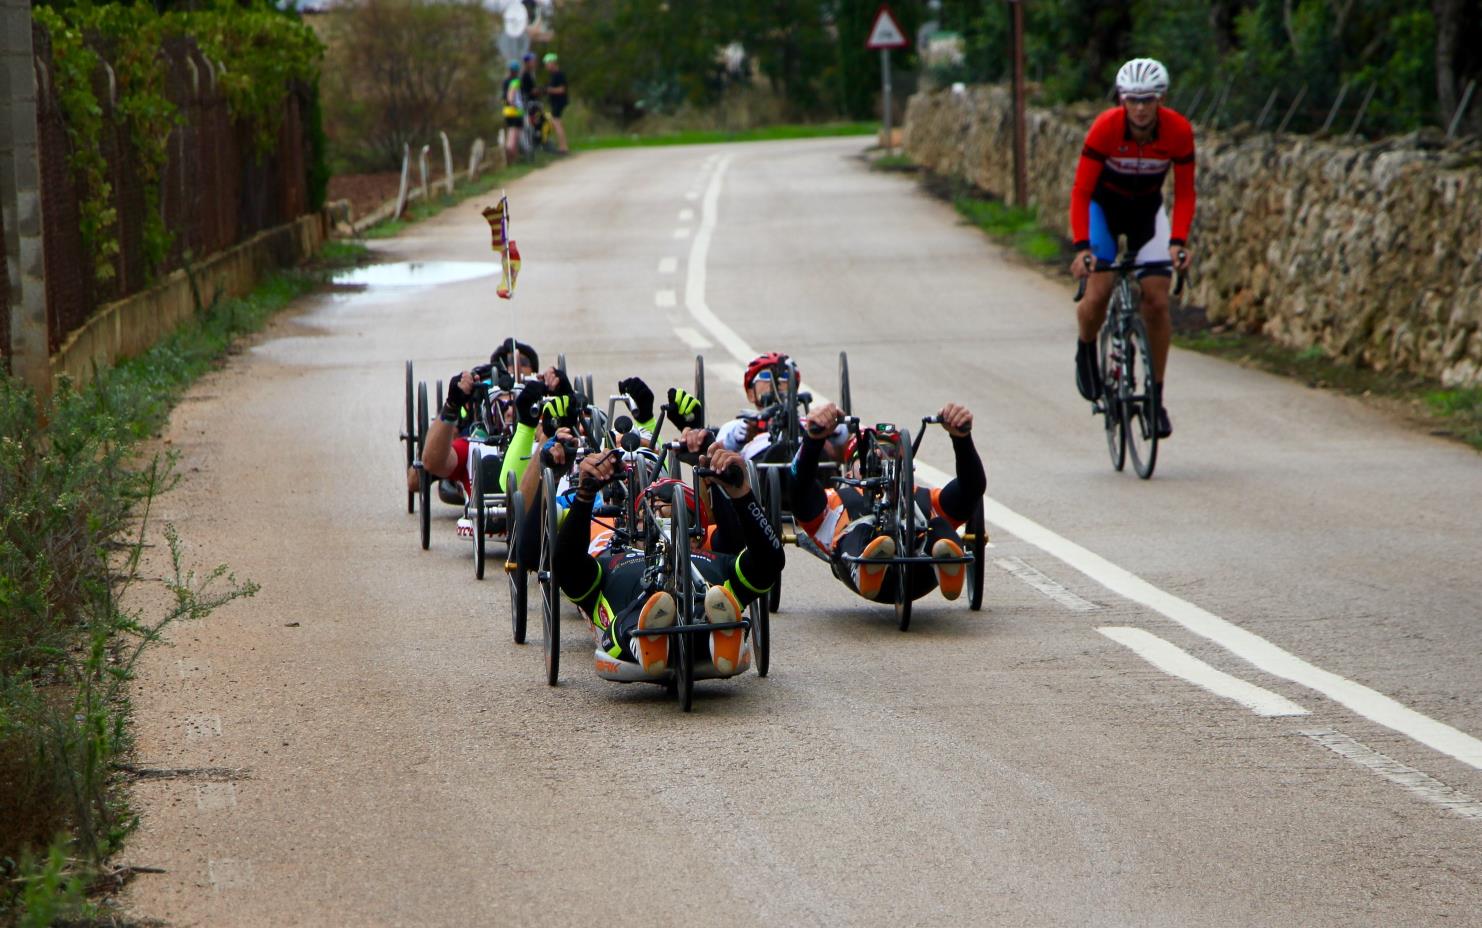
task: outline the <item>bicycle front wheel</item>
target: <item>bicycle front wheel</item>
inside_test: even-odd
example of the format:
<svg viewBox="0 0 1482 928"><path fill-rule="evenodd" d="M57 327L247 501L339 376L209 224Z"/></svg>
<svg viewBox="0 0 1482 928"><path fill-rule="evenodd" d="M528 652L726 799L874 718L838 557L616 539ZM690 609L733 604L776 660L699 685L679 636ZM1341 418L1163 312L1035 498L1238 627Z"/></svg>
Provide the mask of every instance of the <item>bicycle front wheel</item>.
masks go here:
<svg viewBox="0 0 1482 928"><path fill-rule="evenodd" d="M1142 318L1133 317L1130 329L1124 365L1127 380L1123 406L1124 431L1135 471L1141 479L1150 479L1156 464L1158 443L1157 418L1159 399L1153 373L1150 345Z"/></svg>
<svg viewBox="0 0 1482 928"><path fill-rule="evenodd" d="M1099 338L1099 369L1102 380L1102 395L1101 404L1108 450L1114 469L1120 471L1124 469L1126 459L1125 434L1122 427L1123 413L1120 391L1121 377L1121 359L1124 352L1122 341L1112 331L1112 323L1108 322L1101 330Z"/></svg>

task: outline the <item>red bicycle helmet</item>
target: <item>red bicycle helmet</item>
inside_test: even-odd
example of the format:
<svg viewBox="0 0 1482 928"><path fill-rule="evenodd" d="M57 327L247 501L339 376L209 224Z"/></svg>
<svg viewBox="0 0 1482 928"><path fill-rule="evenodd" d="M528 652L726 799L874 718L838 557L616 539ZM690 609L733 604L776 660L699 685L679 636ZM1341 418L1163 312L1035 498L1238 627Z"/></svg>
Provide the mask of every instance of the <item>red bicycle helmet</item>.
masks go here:
<svg viewBox="0 0 1482 928"><path fill-rule="evenodd" d="M744 387L749 389L759 374L762 372L787 363L789 359L788 355L776 352L770 352L758 356L749 363L744 374L743 383ZM799 384L801 381L801 373L794 368Z"/></svg>
<svg viewBox="0 0 1482 928"><path fill-rule="evenodd" d="M695 522L703 529L708 529L708 522L702 509L697 504L697 499L692 487L680 479L666 477L654 481L643 492L643 496L674 503L674 487L681 488L685 505Z"/></svg>

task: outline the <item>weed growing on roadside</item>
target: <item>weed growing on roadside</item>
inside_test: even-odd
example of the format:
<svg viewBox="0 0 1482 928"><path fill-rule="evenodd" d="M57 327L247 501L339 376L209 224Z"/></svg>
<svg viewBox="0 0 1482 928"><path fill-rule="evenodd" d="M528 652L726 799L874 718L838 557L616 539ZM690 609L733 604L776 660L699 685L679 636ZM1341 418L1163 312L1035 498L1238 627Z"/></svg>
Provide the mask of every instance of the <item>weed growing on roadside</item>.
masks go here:
<svg viewBox="0 0 1482 928"><path fill-rule="evenodd" d="M980 198L960 194L952 198L953 205L960 215L992 236L1012 244L1017 250L1036 261L1049 262L1060 260L1063 256L1063 247L1060 239L1042 229L1039 224L1036 209L1012 207L1000 201Z"/></svg>
<svg viewBox="0 0 1482 928"><path fill-rule="evenodd" d="M411 224L437 215L446 209L462 203L471 198L488 193L499 186L524 176L552 162L553 156L539 154L534 162L522 162L512 167L481 175L471 182L456 184L453 194L442 193L408 205L402 218L390 219L376 224L364 233L366 239L378 239L394 237L404 231Z"/></svg>

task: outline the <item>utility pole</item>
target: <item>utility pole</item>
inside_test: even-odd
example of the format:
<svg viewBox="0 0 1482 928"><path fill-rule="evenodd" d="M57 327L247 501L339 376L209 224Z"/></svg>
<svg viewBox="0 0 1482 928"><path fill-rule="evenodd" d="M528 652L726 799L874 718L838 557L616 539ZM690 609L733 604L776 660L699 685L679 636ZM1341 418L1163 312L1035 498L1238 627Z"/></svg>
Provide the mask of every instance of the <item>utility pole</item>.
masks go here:
<svg viewBox="0 0 1482 928"><path fill-rule="evenodd" d="M1015 205L1022 207L1028 207L1025 103L1023 11L1024 0L1008 0L1012 9L1013 77L1012 89L1013 97L1014 194Z"/></svg>
<svg viewBox="0 0 1482 928"><path fill-rule="evenodd" d="M30 0L0 0L0 209L4 212L5 266L9 287L9 307L0 323L10 327L10 372L25 381L42 400L51 394L51 379L46 300L37 116L38 104Z"/></svg>

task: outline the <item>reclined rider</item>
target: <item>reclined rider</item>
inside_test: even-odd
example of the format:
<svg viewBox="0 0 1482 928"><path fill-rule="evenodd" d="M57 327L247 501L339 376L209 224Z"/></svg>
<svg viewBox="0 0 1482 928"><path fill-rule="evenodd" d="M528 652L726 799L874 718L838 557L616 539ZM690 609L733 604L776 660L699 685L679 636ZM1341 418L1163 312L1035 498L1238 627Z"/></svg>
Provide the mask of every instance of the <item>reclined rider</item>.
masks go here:
<svg viewBox="0 0 1482 928"><path fill-rule="evenodd" d="M794 466L794 515L800 527L831 559L835 576L860 595L872 601L892 601L896 586L894 570L909 569L908 593L911 600L920 599L939 585L945 598L953 601L960 595L965 579L964 563L893 565L867 563L871 559L882 560L928 552L933 558L961 558L964 552L955 530L969 519L986 489L986 473L971 437L972 415L964 406L948 403L939 415L952 441L956 463L956 477L940 489L916 485L917 511L927 516L925 527L918 528L917 550L898 553L895 540L875 526L869 497L854 486L824 487L817 470L824 445L842 420L842 412L831 403L817 408L806 418L803 443ZM851 440L845 455L847 475L858 479L863 455L891 456L898 453L901 435L892 428L867 430ZM847 563L845 556L864 558L866 563Z"/></svg>
<svg viewBox="0 0 1482 928"><path fill-rule="evenodd" d="M589 553L593 504L599 490L617 476L620 456L612 453L589 455L577 464L578 486L558 535L555 558L563 592L590 618L598 637L598 657L637 663L646 674L657 674L668 668L669 640L668 636L638 636L634 631L669 627L675 623L677 607L671 593L648 586L646 558L640 549L613 545L595 556ZM751 491L741 456L713 444L701 464L723 472L734 466L741 477L739 486L717 481L723 500L714 513L719 527L714 552L692 551L691 562L708 585L704 598L704 619L711 624L739 623L745 605L768 592L778 579L784 563L782 547ZM709 654L716 671L725 677L743 670L744 632L738 628L709 633ZM646 491L695 511L695 499L683 483L665 478Z"/></svg>
<svg viewBox="0 0 1482 928"><path fill-rule="evenodd" d="M795 374L801 390L801 372L795 367L789 367L789 355L771 352L758 356L748 363L743 376L743 391L756 414L744 414L719 426L717 438L727 449L740 452L746 459L761 462L786 463L790 456L788 448L774 447L768 421L759 414L768 407L783 403L789 389L788 375ZM847 431L840 425L825 447L825 454L832 460L840 456L847 437Z"/></svg>

